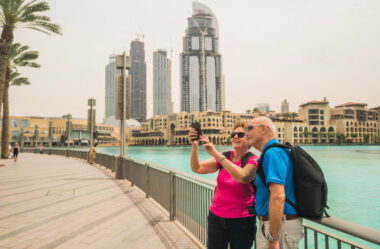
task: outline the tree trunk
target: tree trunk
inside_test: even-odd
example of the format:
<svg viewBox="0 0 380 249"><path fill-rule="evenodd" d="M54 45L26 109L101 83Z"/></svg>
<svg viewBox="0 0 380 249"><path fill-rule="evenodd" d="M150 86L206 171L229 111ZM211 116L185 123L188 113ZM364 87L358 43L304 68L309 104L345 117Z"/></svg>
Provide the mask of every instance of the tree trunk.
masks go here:
<svg viewBox="0 0 380 249"><path fill-rule="evenodd" d="M1 158L9 158L9 150L8 148L10 140L10 127L9 106L9 82L10 72L9 68L7 68L5 82L3 100L3 121L1 145Z"/></svg>
<svg viewBox="0 0 380 249"><path fill-rule="evenodd" d="M0 110L1 112L2 108L4 92L5 85L6 75L8 60L9 49L13 41L13 29L10 25L5 25L3 28L0 41Z"/></svg>

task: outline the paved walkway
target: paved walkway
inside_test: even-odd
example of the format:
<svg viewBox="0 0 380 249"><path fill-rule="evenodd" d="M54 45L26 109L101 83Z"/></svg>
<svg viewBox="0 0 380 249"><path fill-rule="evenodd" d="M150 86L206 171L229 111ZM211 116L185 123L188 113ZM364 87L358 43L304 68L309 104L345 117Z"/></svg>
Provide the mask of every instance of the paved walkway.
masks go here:
<svg viewBox="0 0 380 249"><path fill-rule="evenodd" d="M0 160L0 175L0 248L134 248L198 248L197 244L161 211L150 199L146 199L142 193L125 180L115 180L111 172L100 166L91 166L81 160L59 156L22 153L17 164L10 160Z"/></svg>

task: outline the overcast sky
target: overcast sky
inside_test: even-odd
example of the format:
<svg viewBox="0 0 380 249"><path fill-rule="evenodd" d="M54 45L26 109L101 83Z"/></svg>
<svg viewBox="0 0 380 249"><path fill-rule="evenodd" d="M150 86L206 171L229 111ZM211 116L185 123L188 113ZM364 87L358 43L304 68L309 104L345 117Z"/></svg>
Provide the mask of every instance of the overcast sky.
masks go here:
<svg viewBox="0 0 380 249"><path fill-rule="evenodd" d="M298 111L298 105L311 100L320 100L325 96L330 102L330 107L350 101L368 103L370 107L380 106L380 0L374 0L233 0L203 0L202 2L213 10L219 22L220 52L223 56L222 63L226 81L226 108L234 112L243 112L254 107L259 103L269 103L273 110L280 111L281 101L286 98L290 104L290 111ZM19 42L39 51L41 68L22 70L23 74L31 79L32 86L11 87L11 115L58 116L70 113L75 117L87 117L87 98L94 97L97 101L96 107L98 122L104 117L105 103L105 68L111 54L129 52L130 42L140 33L144 33L147 68L147 112L149 118L153 111L152 88L152 63L153 51L159 48L173 49L172 60L172 92L175 112L180 110L179 77L179 55L182 51L182 41L192 9L192 0L48 0L51 10L46 14L51 17L52 21L61 25L64 36L49 36L31 30L21 29L15 32L15 41Z"/></svg>

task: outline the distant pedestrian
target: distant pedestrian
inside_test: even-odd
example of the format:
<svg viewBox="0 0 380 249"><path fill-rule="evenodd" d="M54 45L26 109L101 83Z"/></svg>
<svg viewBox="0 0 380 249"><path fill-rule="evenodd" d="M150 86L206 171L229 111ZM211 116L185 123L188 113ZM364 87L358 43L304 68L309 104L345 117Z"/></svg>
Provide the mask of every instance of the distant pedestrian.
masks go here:
<svg viewBox="0 0 380 249"><path fill-rule="evenodd" d="M12 149L13 156L14 160L14 162L17 162L18 154L20 153L20 149L18 143L15 143L15 144Z"/></svg>
<svg viewBox="0 0 380 249"><path fill-rule="evenodd" d="M96 155L96 148L97 144L95 143L91 148L89 154L89 162L90 164L94 164L94 162Z"/></svg>
<svg viewBox="0 0 380 249"><path fill-rule="evenodd" d="M43 154L44 147L42 143L41 144L39 147L40 154Z"/></svg>
<svg viewBox="0 0 380 249"><path fill-rule="evenodd" d="M10 154L9 155L10 158L12 158L12 146L13 145L9 144L8 149Z"/></svg>

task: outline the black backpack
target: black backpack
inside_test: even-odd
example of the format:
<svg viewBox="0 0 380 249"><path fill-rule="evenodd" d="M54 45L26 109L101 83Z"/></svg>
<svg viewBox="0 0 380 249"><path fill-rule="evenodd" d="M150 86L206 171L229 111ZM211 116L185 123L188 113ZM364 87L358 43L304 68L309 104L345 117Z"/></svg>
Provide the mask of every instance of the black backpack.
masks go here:
<svg viewBox="0 0 380 249"><path fill-rule="evenodd" d="M242 169L247 163L250 157L254 156L254 154L250 151L242 157L241 164ZM253 198L253 202L252 206L250 206L249 205L248 210L250 214L255 214L255 209L254 211L255 203L255 198ZM222 153L229 161L231 154L231 152L233 151L226 151ZM254 191L254 196L256 192L256 187L254 181L255 180L251 181L252 186ZM220 165L219 172L220 172L223 167L224 166Z"/></svg>
<svg viewBox="0 0 380 249"><path fill-rule="evenodd" d="M258 162L258 174L265 186L267 185L264 172L262 165L265 153L269 148L278 147L290 150L290 155L293 166L293 179L296 203L292 202L287 197L286 200L297 212L300 217L309 218L321 218L325 212L327 217L330 216L326 213L327 203L327 184L325 180L324 175L320 167L314 159L306 152L301 148L297 146L292 146L288 142L286 145L278 143L275 143L268 146L262 153Z"/></svg>

